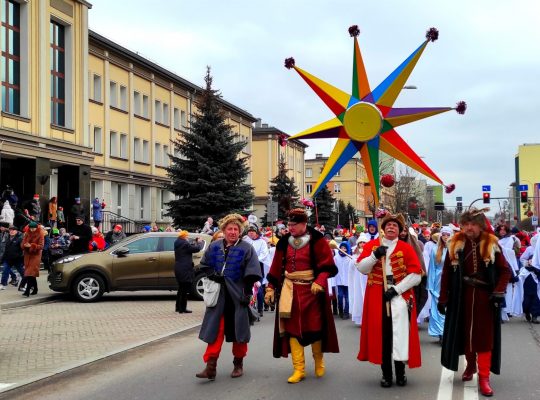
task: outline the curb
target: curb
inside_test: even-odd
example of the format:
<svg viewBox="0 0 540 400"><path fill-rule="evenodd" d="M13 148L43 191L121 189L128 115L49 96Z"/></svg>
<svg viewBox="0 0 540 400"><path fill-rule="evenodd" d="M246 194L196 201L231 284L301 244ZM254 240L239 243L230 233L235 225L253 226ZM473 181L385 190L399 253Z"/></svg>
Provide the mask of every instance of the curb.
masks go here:
<svg viewBox="0 0 540 400"><path fill-rule="evenodd" d="M59 294L53 294L46 296L35 298L23 299L0 304L0 310L7 310L22 307L39 304L58 300L64 297L66 295L58 293Z"/></svg>
<svg viewBox="0 0 540 400"><path fill-rule="evenodd" d="M180 329L130 345L121 348L98 356L88 358L65 366L51 372L40 375L34 377L7 387L0 389L0 396L2 397L7 393L23 387L64 373L84 366L119 354L131 350L162 340L168 337L176 335L199 327L203 323L202 322L184 327Z"/></svg>

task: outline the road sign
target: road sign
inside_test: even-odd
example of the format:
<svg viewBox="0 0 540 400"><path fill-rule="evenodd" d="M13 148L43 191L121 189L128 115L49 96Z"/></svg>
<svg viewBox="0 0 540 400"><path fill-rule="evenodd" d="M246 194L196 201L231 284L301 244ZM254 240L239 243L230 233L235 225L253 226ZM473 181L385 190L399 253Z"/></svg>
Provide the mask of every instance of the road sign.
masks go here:
<svg viewBox="0 0 540 400"><path fill-rule="evenodd" d="M538 216L533 216L531 219L532 225L534 226L538 226Z"/></svg>
<svg viewBox="0 0 540 400"><path fill-rule="evenodd" d="M522 185L519 185L519 191L528 191L528 185L526 184Z"/></svg>
<svg viewBox="0 0 540 400"><path fill-rule="evenodd" d="M483 185L482 187L482 191L484 192L488 192L491 191L491 186L489 185Z"/></svg>
<svg viewBox="0 0 540 400"><path fill-rule="evenodd" d="M456 201L458 202L462 202L463 200L462 201L462 196L458 196L457 198L456 196Z"/></svg>
<svg viewBox="0 0 540 400"><path fill-rule="evenodd" d="M256 215L250 214L247 219L248 219L248 222L253 224L257 223L258 219Z"/></svg>
<svg viewBox="0 0 540 400"><path fill-rule="evenodd" d="M268 201L267 206L267 219L269 222L273 222L277 220L278 218L278 203L273 201Z"/></svg>

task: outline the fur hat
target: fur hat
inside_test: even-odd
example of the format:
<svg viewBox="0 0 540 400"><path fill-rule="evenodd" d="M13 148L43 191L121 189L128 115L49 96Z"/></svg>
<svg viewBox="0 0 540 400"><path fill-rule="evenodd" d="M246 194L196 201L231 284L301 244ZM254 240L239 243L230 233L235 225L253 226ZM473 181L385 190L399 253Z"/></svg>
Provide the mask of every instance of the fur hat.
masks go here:
<svg viewBox="0 0 540 400"><path fill-rule="evenodd" d="M243 232L245 228L246 224L246 223L242 216L238 214L235 213L224 216L219 222L219 230L224 231L226 226L231 223L238 225L240 232Z"/></svg>
<svg viewBox="0 0 540 400"><path fill-rule="evenodd" d="M461 215L459 223L462 225L469 222L476 224L480 226L482 230L486 230L487 228L485 212L489 211L489 208L477 209L473 207L468 210Z"/></svg>
<svg viewBox="0 0 540 400"><path fill-rule="evenodd" d="M383 218L381 225L381 229L382 227L383 231L387 223L392 221L398 224L401 232L404 228L406 224L403 216L401 213L395 214L389 214L389 213Z"/></svg>
<svg viewBox="0 0 540 400"><path fill-rule="evenodd" d="M308 218L307 214L305 210L300 208L296 208L291 210L290 210L288 214L289 221L295 223L307 223L308 219Z"/></svg>

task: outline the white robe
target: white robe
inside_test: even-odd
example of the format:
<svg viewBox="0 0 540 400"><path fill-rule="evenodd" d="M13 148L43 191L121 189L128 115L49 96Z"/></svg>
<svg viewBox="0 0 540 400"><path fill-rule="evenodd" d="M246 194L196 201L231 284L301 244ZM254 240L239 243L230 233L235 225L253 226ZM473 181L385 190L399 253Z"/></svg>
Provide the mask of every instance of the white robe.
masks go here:
<svg viewBox="0 0 540 400"><path fill-rule="evenodd" d="M522 308L523 296L522 289L522 285L510 283L508 283L505 297L506 307L502 309L503 314L502 315L503 320L508 320L505 314L509 314L513 316L518 316L523 313ZM502 249L503 254L509 265L512 271L512 275L513 277L519 274L519 266L516 255L514 251L514 245L515 241L512 235L499 240L499 243Z"/></svg>

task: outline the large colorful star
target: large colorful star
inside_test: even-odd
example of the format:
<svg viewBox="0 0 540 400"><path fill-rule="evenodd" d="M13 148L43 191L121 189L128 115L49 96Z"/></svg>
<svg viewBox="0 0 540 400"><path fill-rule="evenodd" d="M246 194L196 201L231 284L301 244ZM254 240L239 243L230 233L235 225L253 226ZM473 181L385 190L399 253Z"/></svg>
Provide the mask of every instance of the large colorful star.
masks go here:
<svg viewBox="0 0 540 400"><path fill-rule="evenodd" d="M349 28L349 33L354 39L352 94L347 93L327 83L296 66L293 58L285 59L285 65L288 69L294 68L333 113L336 117L290 137L289 139L310 139L337 138L337 142L313 190L313 197L353 157L359 152L365 166L375 203L379 205L379 154L380 150L437 182L443 184L441 180L404 141L394 128L422 119L454 109L461 114L465 113L466 106L465 102L459 102L456 107L404 108L395 108L393 105L428 43L438 38L438 31L432 27L426 34L426 39L407 59L372 91L370 87L357 40L360 31L356 25ZM449 184L447 191L453 186Z"/></svg>

